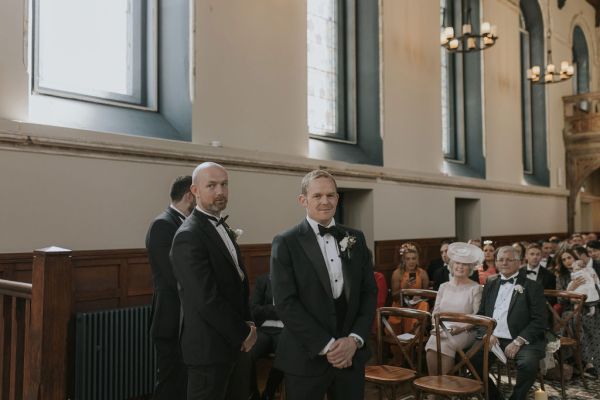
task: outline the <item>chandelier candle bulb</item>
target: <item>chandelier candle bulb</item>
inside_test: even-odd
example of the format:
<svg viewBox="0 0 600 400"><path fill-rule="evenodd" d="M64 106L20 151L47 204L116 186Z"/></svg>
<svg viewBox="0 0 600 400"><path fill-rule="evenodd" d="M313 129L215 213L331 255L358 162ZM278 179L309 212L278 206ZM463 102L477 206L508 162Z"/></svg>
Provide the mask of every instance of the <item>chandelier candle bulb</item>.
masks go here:
<svg viewBox="0 0 600 400"><path fill-rule="evenodd" d="M567 69L567 75L572 76L574 73L574 69L573 65L569 65Z"/></svg>
<svg viewBox="0 0 600 400"><path fill-rule="evenodd" d="M440 39L441 44L444 45L448 42L448 39L445 32L441 32Z"/></svg>
<svg viewBox="0 0 600 400"><path fill-rule="evenodd" d="M467 40L467 46L469 49L473 49L476 48L476 43L475 38L469 37Z"/></svg>
<svg viewBox="0 0 600 400"><path fill-rule="evenodd" d="M539 76L541 71L539 66L533 66L531 69L534 76Z"/></svg>
<svg viewBox="0 0 600 400"><path fill-rule="evenodd" d="M483 22L481 25L480 33L483 35L488 34L491 32L491 24L488 22Z"/></svg>
<svg viewBox="0 0 600 400"><path fill-rule="evenodd" d="M452 39L449 43L449 48L452 49L457 49L459 45L459 43L457 39Z"/></svg>
<svg viewBox="0 0 600 400"><path fill-rule="evenodd" d="M562 72L566 72L569 66L569 63L567 61L563 61L562 60L561 65L560 71Z"/></svg>
<svg viewBox="0 0 600 400"><path fill-rule="evenodd" d="M551 73L547 73L545 76L545 82L552 82L553 80L553 75Z"/></svg>
<svg viewBox="0 0 600 400"><path fill-rule="evenodd" d="M444 30L446 37L446 38L450 39L454 37L454 28L450 26L451 27L446 27Z"/></svg>
<svg viewBox="0 0 600 400"><path fill-rule="evenodd" d="M533 77L533 73L531 69L527 69L527 77L528 79L532 79Z"/></svg>
<svg viewBox="0 0 600 400"><path fill-rule="evenodd" d="M484 35L483 40L484 45L488 46L494 44L494 40L491 37L485 36Z"/></svg>
<svg viewBox="0 0 600 400"><path fill-rule="evenodd" d="M552 74L555 72L555 65L553 64L548 64L547 67L547 73Z"/></svg>
<svg viewBox="0 0 600 400"><path fill-rule="evenodd" d="M471 32L471 25L469 24L464 24L462 27L462 31L463 35L466 34L470 34Z"/></svg>

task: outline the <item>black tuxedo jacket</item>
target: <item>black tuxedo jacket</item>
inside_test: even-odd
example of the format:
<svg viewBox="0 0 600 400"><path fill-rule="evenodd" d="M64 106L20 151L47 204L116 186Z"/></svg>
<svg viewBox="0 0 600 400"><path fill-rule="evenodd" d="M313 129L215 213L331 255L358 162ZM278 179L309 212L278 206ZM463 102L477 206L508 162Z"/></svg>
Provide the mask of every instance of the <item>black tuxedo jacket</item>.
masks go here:
<svg viewBox="0 0 600 400"><path fill-rule="evenodd" d="M531 344L541 344L545 343L545 334L547 318L545 299L542 286L538 283L527 278L522 270L520 271L510 301L507 319L509 331L513 339L520 336L526 340ZM489 279L484 289L478 314L490 317L493 317L494 308L500 286L500 275ZM519 284L523 289L521 294L516 288Z"/></svg>
<svg viewBox="0 0 600 400"><path fill-rule="evenodd" d="M251 298L251 303L250 307L253 319L257 327L260 327L265 320L280 320L273 304L273 298L270 277L267 273L258 277L255 282L255 286Z"/></svg>
<svg viewBox="0 0 600 400"><path fill-rule="evenodd" d="M172 241L177 230L182 223L180 215L169 206L165 211L156 218L149 227L146 237L146 246L153 277L154 290L152 302L151 335L153 339L158 339L179 341L179 334L180 302L177 288L177 284L169 257Z"/></svg>
<svg viewBox="0 0 600 400"><path fill-rule="evenodd" d="M246 321L251 320L248 302L248 280L237 244L233 241L236 249L240 267L244 272L244 281L240 279L233 259L214 226L204 213L194 209L193 213L185 220L175 235L171 251L171 258L176 278L180 286L179 294L183 308L183 318L181 330L181 343L184 362L189 365L206 365L232 362L239 356L241 345L251 331Z"/></svg>
<svg viewBox="0 0 600 400"><path fill-rule="evenodd" d="M271 277L276 310L285 325L279 342L275 362L276 367L294 375L307 376L315 376L323 374L330 366L325 356L318 355L331 339L336 337L337 326L335 306L327 267L314 232L305 218L300 224L276 236L273 241L271 260ZM350 251L349 259L342 259L342 268L344 280L344 292L347 302L347 311L341 331L342 337L354 333L362 337L366 344L356 352L352 363L365 363L370 356L366 343L369 337L376 306L377 287L374 278L371 257L365 242L364 235L359 231L341 226L349 235L356 237L357 241Z"/></svg>
<svg viewBox="0 0 600 400"><path fill-rule="evenodd" d="M556 290L556 276L545 268L540 266L538 273L536 277L536 281L541 285L544 290L549 289ZM527 272L527 264L520 269L526 274Z"/></svg>

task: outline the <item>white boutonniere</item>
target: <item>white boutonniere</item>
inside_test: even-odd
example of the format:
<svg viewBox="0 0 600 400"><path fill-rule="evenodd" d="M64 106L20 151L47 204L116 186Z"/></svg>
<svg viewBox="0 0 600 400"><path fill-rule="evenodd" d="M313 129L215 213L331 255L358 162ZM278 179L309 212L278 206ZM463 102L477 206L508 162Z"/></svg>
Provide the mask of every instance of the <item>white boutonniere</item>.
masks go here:
<svg viewBox="0 0 600 400"><path fill-rule="evenodd" d="M514 290L520 294L522 294L524 291L524 287L522 285L518 284L516 286L515 284Z"/></svg>
<svg viewBox="0 0 600 400"><path fill-rule="evenodd" d="M350 234L346 232L346 235L338 242L339 244L340 252L341 256L345 258L350 259L350 251L355 244L356 244L357 240L355 236L351 236Z"/></svg>
<svg viewBox="0 0 600 400"><path fill-rule="evenodd" d="M230 227L225 225L225 227L230 237L233 241L237 241L237 240L244 232L243 230L238 228L234 229L230 228Z"/></svg>

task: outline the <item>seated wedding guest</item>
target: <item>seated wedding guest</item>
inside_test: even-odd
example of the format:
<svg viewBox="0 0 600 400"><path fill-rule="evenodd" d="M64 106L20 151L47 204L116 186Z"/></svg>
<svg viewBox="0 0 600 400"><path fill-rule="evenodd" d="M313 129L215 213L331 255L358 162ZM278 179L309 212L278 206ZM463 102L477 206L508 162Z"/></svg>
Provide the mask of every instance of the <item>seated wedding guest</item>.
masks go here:
<svg viewBox="0 0 600 400"><path fill-rule="evenodd" d="M589 268L598 275L600 276L600 267L599 263L595 263L593 259L589 256L589 250L585 247L581 246L577 246L572 248L579 259L583 263L583 267Z"/></svg>
<svg viewBox="0 0 600 400"><path fill-rule="evenodd" d="M532 243L527 246L525 259L526 263L522 268L525 272L528 278L539 283L544 289L556 289L556 278L554 274L541 266L542 249L538 243Z"/></svg>
<svg viewBox="0 0 600 400"><path fill-rule="evenodd" d="M437 291L442 284L450 280L450 274L449 270L448 261L446 261L443 268L438 269L435 273L433 279L433 290ZM480 283L479 272L475 269L469 278L476 283ZM448 245L443 245L441 250L442 256L448 260L447 253Z"/></svg>
<svg viewBox="0 0 600 400"><path fill-rule="evenodd" d="M479 239L469 239L467 243L470 244L474 245L480 248L481 248L481 240Z"/></svg>
<svg viewBox="0 0 600 400"><path fill-rule="evenodd" d="M586 295L585 309L586 315L593 315L595 312L595 306L597 305L600 298L597 287L600 283L598 276L595 272L592 267L586 267L581 260L577 260L572 264L571 280L573 281L580 277L584 278L584 283L575 289L574 292Z"/></svg>
<svg viewBox="0 0 600 400"><path fill-rule="evenodd" d="M594 361L600 360L600 313L596 312L592 315L583 315L581 320L584 340L581 341L582 358L586 364L584 373L597 379L598 375L597 370L594 365ZM557 253L556 257L557 265L557 290L575 291L580 286L585 285L585 278L579 277L572 279L571 274L574 265L578 258L576 254L573 250L567 248ZM564 303L562 313L572 311L572 305L569 303Z"/></svg>
<svg viewBox="0 0 600 400"><path fill-rule="evenodd" d="M476 246L460 242L456 242L449 245L448 252L451 279L440 286L436 299L433 314L441 312L455 312L469 314L474 314L478 311L481 299L482 287L477 283L468 278L473 272L476 265L480 263L484 256L483 252ZM452 326L447 325L451 338L449 338L446 332L442 331L440 336L442 353L441 358L441 374L447 374L454 365L456 352L459 349L463 349L471 345L475 339L475 331L468 331L469 327L462 324L456 324ZM430 337L425 347L426 351L426 357L429 375L438 375L436 336L434 328Z"/></svg>
<svg viewBox="0 0 600 400"><path fill-rule="evenodd" d="M515 248L511 246L505 246L498 249L496 263L499 275L489 280L485 285L478 314L494 318L497 324L490 339L490 346L498 345L508 359L514 359L516 363L516 382L511 399L516 400L525 400L530 389L535 381L540 361L545 355L545 334L547 315L543 288L538 283L526 278L525 271L518 271L522 263ZM501 395L493 381L488 378L490 400L501 399ZM475 367L481 375L483 367L483 356L481 348L472 360ZM494 358L493 353L489 354L490 359Z"/></svg>
<svg viewBox="0 0 600 400"><path fill-rule="evenodd" d="M597 234L593 232L589 232L586 236L586 246L587 248L587 244L593 241L597 241L598 239Z"/></svg>
<svg viewBox="0 0 600 400"><path fill-rule="evenodd" d="M570 247L583 246L584 242L584 240L581 234L582 233L573 233L570 238L569 243L572 246Z"/></svg>
<svg viewBox="0 0 600 400"><path fill-rule="evenodd" d="M377 287L377 302L376 307L379 308L386 306L388 298L389 293L386 280L384 274L378 271L374 271L374 276ZM379 322L374 318L372 332L375 333Z"/></svg>
<svg viewBox="0 0 600 400"><path fill-rule="evenodd" d="M514 242L512 245L512 246L515 250L518 258L523 261L524 261L526 249L524 244L521 242Z"/></svg>
<svg viewBox="0 0 600 400"><path fill-rule="evenodd" d="M597 270L600 269L600 241L596 240L594 241L588 242L586 246L589 255L592 259L593 260L594 266Z"/></svg>
<svg viewBox="0 0 600 400"><path fill-rule="evenodd" d="M541 256L540 265L545 268L550 268L548 267L552 265L552 258L553 246L551 242L547 240L542 240L544 241L540 241L541 249Z"/></svg>
<svg viewBox="0 0 600 400"><path fill-rule="evenodd" d="M425 311L429 311L429 306L427 299L405 298L405 304L400 304L399 300L401 289L428 289L429 285L429 279L426 272L422 268L418 267L419 258L419 253L415 244L411 243L404 243L399 250L401 255L401 262L394 271L391 278L392 294L394 300L393 307L408 307ZM407 318L400 320L396 318L392 317L389 322L394 325L399 323L401 332L411 332L416 320Z"/></svg>
<svg viewBox="0 0 600 400"><path fill-rule="evenodd" d="M447 253L448 245L452 242L449 240L444 240L441 242L440 253L440 258L435 259L431 261L427 268L427 271L430 282L434 281L434 276L438 270L444 267L447 268L448 262Z"/></svg>
<svg viewBox="0 0 600 400"><path fill-rule="evenodd" d="M497 274L497 271L495 267L495 248L491 240L485 240L483 247L484 259L482 264L477 267L477 270L480 284L485 284L488 278Z"/></svg>
<svg viewBox="0 0 600 400"><path fill-rule="evenodd" d="M259 393L256 374L256 364L257 360L270 354L276 351L280 335L283 329L283 323L279 318L273 304L273 299L271 287L271 282L269 274L260 275L256 280L255 287L252 294L250 307L253 319L257 327L257 339L255 344L250 353L253 362L251 372L251 395L250 400L270 400L275 398L276 391L282 381L284 376L282 371L274 367L270 368L265 388L261 397Z"/></svg>

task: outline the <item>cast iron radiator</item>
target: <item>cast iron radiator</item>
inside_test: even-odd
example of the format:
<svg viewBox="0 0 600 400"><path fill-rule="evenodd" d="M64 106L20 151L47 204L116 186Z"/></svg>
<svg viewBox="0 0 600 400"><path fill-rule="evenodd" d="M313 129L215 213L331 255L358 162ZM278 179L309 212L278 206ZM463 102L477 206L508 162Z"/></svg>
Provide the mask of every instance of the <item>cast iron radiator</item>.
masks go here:
<svg viewBox="0 0 600 400"><path fill-rule="evenodd" d="M123 400L146 395L152 393L154 383L155 357L149 331L151 305L145 306L76 314L75 400Z"/></svg>

